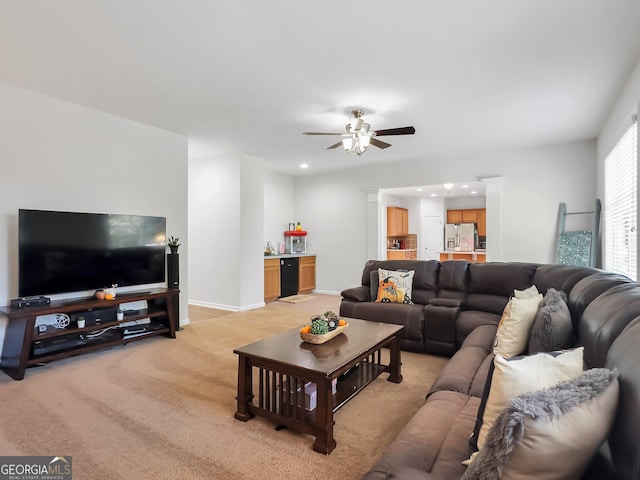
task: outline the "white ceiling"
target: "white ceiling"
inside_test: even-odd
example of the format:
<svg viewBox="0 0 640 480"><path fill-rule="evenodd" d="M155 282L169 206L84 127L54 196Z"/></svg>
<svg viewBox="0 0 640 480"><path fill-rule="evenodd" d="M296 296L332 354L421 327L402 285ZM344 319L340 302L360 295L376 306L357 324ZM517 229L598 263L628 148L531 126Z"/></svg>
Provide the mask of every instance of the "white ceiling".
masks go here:
<svg viewBox="0 0 640 480"><path fill-rule="evenodd" d="M615 98L640 58L640 0L425 0L350 2L339 1L261 0L212 1L200 0L0 0L0 80L188 136L190 158L242 152L264 158L267 168L296 175L383 162L411 161L474 152L596 138ZM415 136L382 137L394 146L383 151L371 147L363 157L351 157L339 149L325 150L340 138L302 136L303 131L342 131L352 107L363 107L372 130L415 125ZM302 161L309 164L307 171L297 168Z"/></svg>

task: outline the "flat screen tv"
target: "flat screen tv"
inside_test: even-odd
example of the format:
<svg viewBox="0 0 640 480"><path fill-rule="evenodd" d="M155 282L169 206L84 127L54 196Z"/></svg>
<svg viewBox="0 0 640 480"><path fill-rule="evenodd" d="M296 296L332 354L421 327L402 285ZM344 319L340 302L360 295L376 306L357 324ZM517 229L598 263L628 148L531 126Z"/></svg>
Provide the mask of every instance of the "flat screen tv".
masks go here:
<svg viewBox="0 0 640 480"><path fill-rule="evenodd" d="M149 216L68 212L19 209L19 293L20 297L78 292L108 287L117 284L121 287L159 283L165 282L166 218Z"/></svg>

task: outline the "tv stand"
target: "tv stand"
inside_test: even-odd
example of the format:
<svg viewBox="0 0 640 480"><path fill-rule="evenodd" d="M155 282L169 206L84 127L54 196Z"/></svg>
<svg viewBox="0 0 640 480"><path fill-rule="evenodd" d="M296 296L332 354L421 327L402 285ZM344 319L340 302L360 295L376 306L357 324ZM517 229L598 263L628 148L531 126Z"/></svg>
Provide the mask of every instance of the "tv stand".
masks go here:
<svg viewBox="0 0 640 480"><path fill-rule="evenodd" d="M5 335L0 369L16 380L23 380L26 368L55 360L125 344L161 334L176 339L176 327L179 320L175 318L173 304L177 305L179 290L162 288L140 292L127 292L117 296L112 300L100 300L93 298L70 301L54 301L50 305L27 308L14 308L9 306L0 308L0 313L9 317ZM39 333L35 327L37 316L61 313L70 315L111 307L116 307L122 303L146 300L149 308L141 310L134 315L126 316L124 320L103 322L98 325L89 325L79 329L74 321L65 328L52 332ZM107 334L92 338L87 337L89 332L110 327L116 327L121 323L149 318L155 327L137 336L123 336L120 328L112 328ZM33 353L44 350L34 348L34 342L60 343L66 348L37 355ZM74 342L74 337L84 340Z"/></svg>

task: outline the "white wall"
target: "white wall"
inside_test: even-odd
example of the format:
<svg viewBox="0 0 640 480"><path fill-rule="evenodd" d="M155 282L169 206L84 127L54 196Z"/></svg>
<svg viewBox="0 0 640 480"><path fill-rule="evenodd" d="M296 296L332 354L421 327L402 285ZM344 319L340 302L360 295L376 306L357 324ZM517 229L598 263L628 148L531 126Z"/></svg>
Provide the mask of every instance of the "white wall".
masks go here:
<svg viewBox="0 0 640 480"><path fill-rule="evenodd" d="M288 230L289 223L296 223L295 206L296 206L294 177L266 170L264 176L264 248L269 240L277 250L278 244L284 242L284 231ZM311 251L311 246L307 248Z"/></svg>
<svg viewBox="0 0 640 480"><path fill-rule="evenodd" d="M372 215L367 215L368 191L374 189L449 182L469 182L488 177L505 177L501 203L502 246L500 257L491 260L553 263L555 254L558 205L565 201L572 211L592 209L595 198L596 145L594 141L580 142L456 158L430 159L403 165L373 166L330 174L296 177L297 215L310 224L308 229L319 237L315 245L318 254L317 275L317 290L337 292L359 283L363 265L367 258L367 233Z"/></svg>
<svg viewBox="0 0 640 480"><path fill-rule="evenodd" d="M0 305L7 305L10 299L18 296L18 260L17 221L18 209L26 208L52 210L165 216L167 220L167 234L181 238L180 261L182 270L186 271L188 255L187 226L187 141L186 137L111 115L0 83L0 157L2 161L0 180ZM181 277L181 322L188 321L187 297L188 285L185 275Z"/></svg>
<svg viewBox="0 0 640 480"><path fill-rule="evenodd" d="M478 196L471 196L461 197L447 198L444 200L445 210L454 209L471 209L486 208L486 199L484 195L480 195Z"/></svg>
<svg viewBox="0 0 640 480"><path fill-rule="evenodd" d="M191 160L189 164L189 231L190 245L189 280L190 284L189 303L231 310L244 310L264 305L264 273L262 240L264 233L264 171L263 160L249 155L241 154L205 159Z"/></svg>

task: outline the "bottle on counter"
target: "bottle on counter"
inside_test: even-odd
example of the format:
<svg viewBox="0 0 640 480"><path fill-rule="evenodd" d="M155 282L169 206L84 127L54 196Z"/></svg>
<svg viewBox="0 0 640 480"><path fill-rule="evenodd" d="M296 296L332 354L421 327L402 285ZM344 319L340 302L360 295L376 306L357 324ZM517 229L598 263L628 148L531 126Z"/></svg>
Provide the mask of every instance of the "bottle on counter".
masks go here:
<svg viewBox="0 0 640 480"><path fill-rule="evenodd" d="M296 231L300 231L302 230L301 223L299 222L297 222L296 227Z"/></svg>

